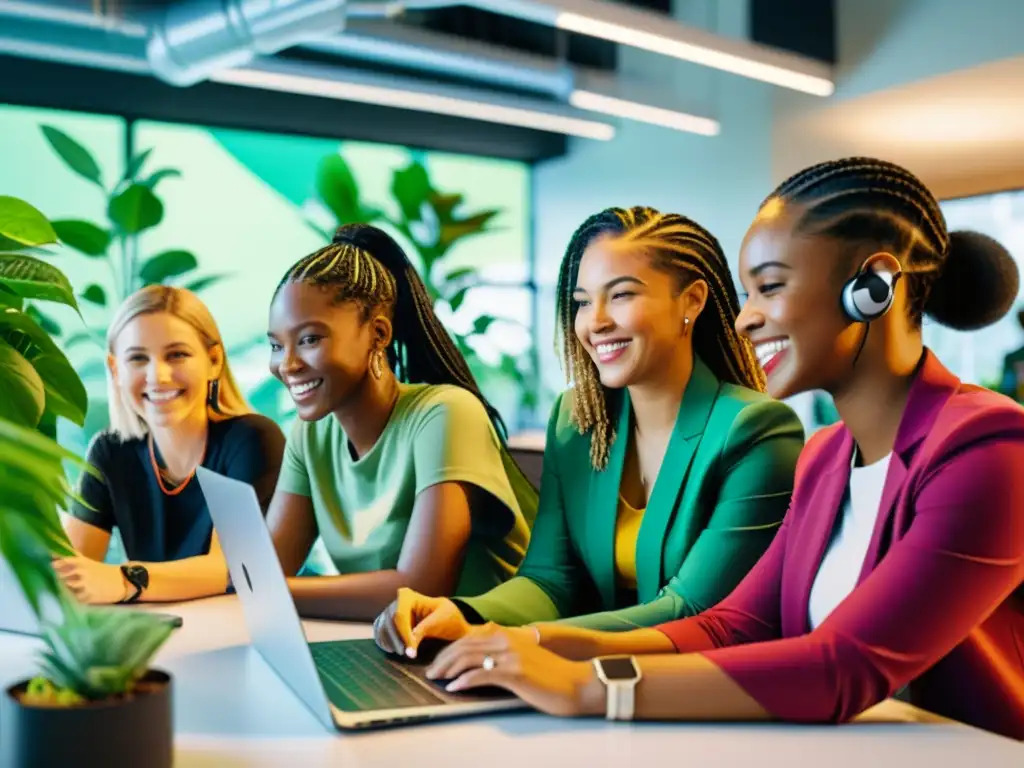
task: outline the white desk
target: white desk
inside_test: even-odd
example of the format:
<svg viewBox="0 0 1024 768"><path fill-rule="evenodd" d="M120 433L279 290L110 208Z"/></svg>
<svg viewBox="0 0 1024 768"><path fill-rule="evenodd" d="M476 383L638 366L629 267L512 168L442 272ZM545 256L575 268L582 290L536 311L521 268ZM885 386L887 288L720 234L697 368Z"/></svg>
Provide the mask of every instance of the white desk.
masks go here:
<svg viewBox="0 0 1024 768"><path fill-rule="evenodd" d="M875 766L979 765L991 768L1024 767L1024 745L959 724L948 722L896 701L885 702L864 715L857 723L840 726L649 724L608 724L599 720L563 720L530 713L490 716L358 734L338 734L326 730L249 646L239 602L233 597L221 597L182 605L153 607L183 615L184 625L161 650L155 665L173 673L177 768L255 766L434 768L547 768L551 766L654 766L680 764L701 768L722 766L856 768ZM34 639L0 632L0 684L4 688L34 672L33 657L40 644ZM370 626L306 621L307 636L313 641L370 636Z"/></svg>

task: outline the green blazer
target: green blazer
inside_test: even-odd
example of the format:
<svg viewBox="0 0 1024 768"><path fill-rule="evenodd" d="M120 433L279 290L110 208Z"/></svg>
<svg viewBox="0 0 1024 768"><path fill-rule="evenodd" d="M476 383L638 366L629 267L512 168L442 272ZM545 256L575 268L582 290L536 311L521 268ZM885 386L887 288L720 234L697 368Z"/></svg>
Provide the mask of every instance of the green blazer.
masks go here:
<svg viewBox="0 0 1024 768"><path fill-rule="evenodd" d="M472 621L491 621L507 626L560 620L579 626L613 631L644 627L695 614L713 606L730 593L765 551L780 525L790 501L796 463L804 441L803 427L790 407L753 390L719 381L705 364L697 359L658 475L642 519L636 550L637 592L616 587L614 545L620 483L633 413L627 392L622 392L617 431L607 468L596 473L590 464L590 434L581 435L570 421L571 399L560 394L548 425L538 512L527 553L516 576L482 595L456 600Z"/></svg>

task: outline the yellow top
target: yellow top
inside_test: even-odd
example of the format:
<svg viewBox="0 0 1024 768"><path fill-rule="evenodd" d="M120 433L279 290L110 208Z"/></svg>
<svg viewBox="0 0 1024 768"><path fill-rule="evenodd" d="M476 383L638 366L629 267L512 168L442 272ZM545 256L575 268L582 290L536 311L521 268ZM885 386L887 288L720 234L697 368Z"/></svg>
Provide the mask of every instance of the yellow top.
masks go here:
<svg viewBox="0 0 1024 768"><path fill-rule="evenodd" d="M619 586L633 590L637 589L636 545L641 523L645 509L634 509L620 494L616 524L614 554L616 579Z"/></svg>

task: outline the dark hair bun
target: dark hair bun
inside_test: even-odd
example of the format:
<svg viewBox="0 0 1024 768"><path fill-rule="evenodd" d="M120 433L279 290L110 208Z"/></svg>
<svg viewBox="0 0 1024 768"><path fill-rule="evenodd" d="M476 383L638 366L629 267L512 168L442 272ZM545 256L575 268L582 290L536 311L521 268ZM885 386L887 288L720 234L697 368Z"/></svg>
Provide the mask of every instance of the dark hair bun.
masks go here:
<svg viewBox="0 0 1024 768"><path fill-rule="evenodd" d="M933 284L924 308L925 313L944 326L963 331L975 330L993 324L1007 314L1016 301L1019 287L1019 272L1015 261L1005 247L989 236L974 231L955 231L950 233L948 251L939 275Z"/></svg>

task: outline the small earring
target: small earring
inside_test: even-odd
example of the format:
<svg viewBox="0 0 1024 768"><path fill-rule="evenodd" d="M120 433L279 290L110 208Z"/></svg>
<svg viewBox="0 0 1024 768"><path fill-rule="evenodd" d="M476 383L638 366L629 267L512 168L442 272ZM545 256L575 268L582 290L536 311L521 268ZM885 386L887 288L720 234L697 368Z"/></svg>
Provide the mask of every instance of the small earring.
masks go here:
<svg viewBox="0 0 1024 768"><path fill-rule="evenodd" d="M684 317L684 336L687 336L689 333L689 326L690 320L688 317Z"/></svg>
<svg viewBox="0 0 1024 768"><path fill-rule="evenodd" d="M371 354L370 363L370 367L371 373L376 379L380 380L383 375L383 363L382 361L383 353L379 351L376 351Z"/></svg>
<svg viewBox="0 0 1024 768"><path fill-rule="evenodd" d="M219 401L219 379L209 381L207 402L208 406L215 412L219 414L222 413Z"/></svg>

